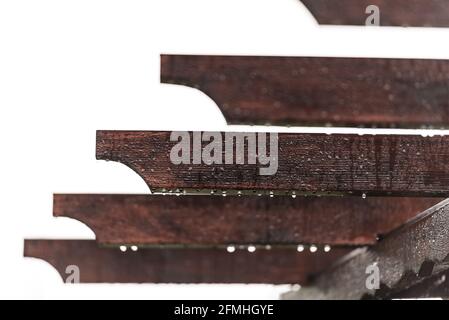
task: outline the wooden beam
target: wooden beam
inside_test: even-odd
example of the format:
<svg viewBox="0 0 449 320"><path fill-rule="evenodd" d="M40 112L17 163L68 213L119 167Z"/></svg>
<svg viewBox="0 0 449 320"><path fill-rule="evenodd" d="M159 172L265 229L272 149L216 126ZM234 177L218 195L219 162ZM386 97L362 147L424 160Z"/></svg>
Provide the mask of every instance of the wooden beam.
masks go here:
<svg viewBox="0 0 449 320"><path fill-rule="evenodd" d="M449 299L449 270L439 273L437 273L433 276L425 279L421 281L417 281L416 285L414 285L402 291L395 294L392 298L399 299L414 299L418 298L423 299L432 299L436 298ZM447 260L446 263L449 263Z"/></svg>
<svg viewBox="0 0 449 320"><path fill-rule="evenodd" d="M211 283L222 284L242 283L267 284L293 284L306 282L309 275L325 268L333 261L347 253L350 249L335 249L328 253L322 252L313 253L307 252L300 253L293 249L258 250L252 253L245 250L238 250L232 254L223 249L184 249L180 248L140 249L135 252L131 250L122 253L119 249L102 248L98 247L95 241L69 240L25 240L25 257L39 258L51 264L60 274L65 281L67 277L66 271L68 266L77 266L80 272L80 283L168 283L205 284Z"/></svg>
<svg viewBox="0 0 449 320"><path fill-rule="evenodd" d="M377 244L369 249L357 250L344 258L329 269L321 273L305 288L299 291L286 294L284 298L294 299L388 299L413 295L417 298L426 297L430 294L443 293L442 286L433 291L432 281L442 280L441 276L449 270L449 235L448 231L449 219L449 198L426 211L416 219L399 229L393 232ZM438 284L443 286L445 282Z"/></svg>
<svg viewBox="0 0 449 320"><path fill-rule="evenodd" d="M151 195L54 195L54 217L70 217L83 222L93 230L100 245L169 245L200 246L204 247L234 245L293 245L304 244L327 245L366 245L376 243L379 236L388 233L426 209L438 203L440 198L349 198L331 197L327 198L255 197L168 196Z"/></svg>
<svg viewBox="0 0 449 320"><path fill-rule="evenodd" d="M373 5L379 7L380 19L379 21L381 26L403 26L426 27L449 27L449 3L445 0L301 0L318 22L319 24L330 25L365 25L368 17L373 11L366 9Z"/></svg>
<svg viewBox="0 0 449 320"><path fill-rule="evenodd" d="M368 126L419 128L424 127L449 127L449 80L446 76L449 72L449 60L346 58L293 57L216 56L215 56L161 55L161 82L184 85L199 89L215 101L229 124L323 125L344 126ZM312 0L311 4L324 3L319 7L328 7L329 1L319 1ZM340 1L330 2L341 8L346 8ZM340 10L329 9L330 13L341 14ZM405 7L409 8L410 0L404 0ZM449 6L445 4L444 12L449 13ZM428 6L428 1L422 0L423 5Z"/></svg>
<svg viewBox="0 0 449 320"><path fill-rule="evenodd" d="M419 196L444 197L449 196L449 136L426 137L407 135L366 135L280 134L273 139L273 149L269 153L272 158L269 165L262 165L259 161L251 165L246 157L249 143L245 143L243 164L238 164L234 157L231 164L205 164L197 154L193 157L190 148L184 150L187 156L187 162L176 164L172 161L170 155L179 143L170 139L171 132L131 131L97 131L97 159L115 161L125 164L132 169L144 179L153 192L159 193L169 190L181 192L228 192L243 192L256 195L260 193L290 195L295 193L316 195L320 194L366 196ZM227 154L219 143L218 155L223 161ZM188 142L192 140L192 135L201 139L201 133L186 133ZM271 166L273 175L262 175L262 169ZM202 142L203 157L209 142ZM216 133L221 139L226 140L224 133ZM195 165L194 157L201 161ZM195 145L195 141L188 144Z"/></svg>

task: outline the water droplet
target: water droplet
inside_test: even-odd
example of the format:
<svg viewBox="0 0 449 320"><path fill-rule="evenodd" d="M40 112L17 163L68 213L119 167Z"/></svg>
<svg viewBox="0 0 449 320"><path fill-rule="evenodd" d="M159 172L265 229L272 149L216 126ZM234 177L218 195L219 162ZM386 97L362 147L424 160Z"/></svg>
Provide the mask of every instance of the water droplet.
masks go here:
<svg viewBox="0 0 449 320"><path fill-rule="evenodd" d="M228 246L227 248L227 252L230 253L234 253L236 250L235 246Z"/></svg>

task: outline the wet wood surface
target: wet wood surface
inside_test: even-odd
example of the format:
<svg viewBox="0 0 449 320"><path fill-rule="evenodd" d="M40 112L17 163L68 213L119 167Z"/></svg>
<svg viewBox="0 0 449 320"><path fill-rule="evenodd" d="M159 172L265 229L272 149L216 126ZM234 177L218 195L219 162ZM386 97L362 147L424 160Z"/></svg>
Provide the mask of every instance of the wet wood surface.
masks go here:
<svg viewBox="0 0 449 320"><path fill-rule="evenodd" d="M449 136L426 137L407 135L365 135L279 134L276 139L278 154L272 162L276 170L273 175L261 175L261 169L269 166L258 163L252 164L245 160L241 165L234 159L233 164L193 164L192 155L187 153L188 163L174 164L170 155L178 141L170 141L171 132L141 131L98 131L97 136L97 159L115 161L125 164L143 178L153 192L165 192L170 189L179 192L215 192L219 194L226 192L243 192L255 195L261 193L290 195L294 193L315 195L322 194L364 196L416 196L447 197L449 193ZM203 142L203 150L209 143ZM247 154L247 142L243 153Z"/></svg>
<svg viewBox="0 0 449 320"><path fill-rule="evenodd" d="M215 101L229 124L319 125L381 127L404 127L408 128L435 127L449 127L449 60L386 59L356 58L287 57L213 56L161 55L161 82L166 83L184 85L198 89ZM341 1L336 1L339 7L345 8ZM313 0L313 4L322 2ZM428 2L423 0L426 7Z"/></svg>
<svg viewBox="0 0 449 320"><path fill-rule="evenodd" d="M316 277L309 287L299 291L287 294L284 298L293 299L387 299L411 296L415 298L427 297L436 294L445 294L444 284L445 280L444 275L449 269L449 235L447 226L449 222L449 200L445 200L439 204L429 209L417 218L391 233L377 244L369 248L355 251L341 260L330 268ZM436 284L432 281L441 282Z"/></svg>
<svg viewBox="0 0 449 320"><path fill-rule="evenodd" d="M64 281L68 278L67 267L75 265L80 269L80 283L173 283L196 284L288 284L305 283L310 275L326 268L335 260L349 252L349 249L336 249L326 253L321 251L314 253L307 251L300 253L293 249L258 250L252 253L245 250L238 250L233 253L229 253L223 249L185 249L181 248L149 249L129 250L123 253L117 248L100 248L95 241L84 240L25 240L25 257L37 258L48 262L58 271Z"/></svg>
<svg viewBox="0 0 449 320"><path fill-rule="evenodd" d="M374 5L379 8L380 18L379 22L381 26L403 26L426 27L449 27L449 2L446 0L301 0L318 22L319 24L330 25L365 25L367 17L373 12L369 9L367 14L367 7Z"/></svg>
<svg viewBox="0 0 449 320"><path fill-rule="evenodd" d="M104 245L120 245L124 244L143 245L201 246L252 245L276 245L295 246L299 244L332 245L368 245L376 243L379 236L385 234L402 225L422 212L439 202L440 198L352 198L328 197L324 198L312 197L305 198L277 197L243 197L233 196L223 197L201 196L122 195L98 195L56 194L54 198L54 216L76 219L84 223L94 231L98 243Z"/></svg>
<svg viewBox="0 0 449 320"><path fill-rule="evenodd" d="M414 299L418 298L427 299L433 299L438 298L449 299L449 271L447 270L440 273L436 273L431 277L427 278L422 281L417 281L417 284L395 294L393 298L398 299Z"/></svg>

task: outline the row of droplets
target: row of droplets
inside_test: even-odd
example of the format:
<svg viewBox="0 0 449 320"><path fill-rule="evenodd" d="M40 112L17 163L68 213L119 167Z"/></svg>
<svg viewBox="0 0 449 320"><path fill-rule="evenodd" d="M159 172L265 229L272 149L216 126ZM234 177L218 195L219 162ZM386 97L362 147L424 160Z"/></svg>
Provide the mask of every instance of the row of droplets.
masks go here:
<svg viewBox="0 0 449 320"><path fill-rule="evenodd" d="M256 246L250 246L246 247L244 246L240 246L239 249L246 249L248 252L253 253L257 250ZM230 245L226 249L228 253L232 253L236 252L237 248L238 247ZM312 246L309 246L309 250L311 253L315 253L319 250L318 246L314 245L310 245ZM306 246L302 245L298 245L296 249L299 253L306 251ZM323 247L323 251L327 253L331 251L331 249L332 249L330 245L326 245ZM265 250L271 250L271 246L270 245L266 246L265 245Z"/></svg>
<svg viewBox="0 0 449 320"><path fill-rule="evenodd" d="M162 195L173 195L177 196L186 195L187 193L186 191L182 192L176 192L170 191L168 192L164 191L163 190ZM295 191L291 192L291 196L294 200L295 199L299 196L296 193ZM227 197L228 195L227 191L222 191L220 196ZM270 191L269 194L270 197L274 199L275 195L274 191ZM213 190L209 192L211 195L215 195L221 192L218 192ZM367 198L367 194L363 192L362 196L363 200ZM243 195L242 191L237 191L237 194L239 197ZM262 193L259 193L256 195L260 197L264 195Z"/></svg>
<svg viewBox="0 0 449 320"><path fill-rule="evenodd" d="M246 249L248 252L253 253L257 250L256 246L251 245L249 246L241 246L237 247L232 245L226 247L227 252L229 253L233 253L237 251L237 249ZM318 246L314 245L312 245L308 248L311 253L315 253L318 252ZM298 245L296 249L299 253L306 251L306 246L302 245ZM326 245L323 247L323 251L327 253L331 251L331 249L332 249L330 245ZM119 247L120 251L124 253L128 251L128 246L121 246ZM139 250L138 246L130 246L131 251L136 252ZM265 250L271 250L272 246L268 245L266 247L265 245Z"/></svg>

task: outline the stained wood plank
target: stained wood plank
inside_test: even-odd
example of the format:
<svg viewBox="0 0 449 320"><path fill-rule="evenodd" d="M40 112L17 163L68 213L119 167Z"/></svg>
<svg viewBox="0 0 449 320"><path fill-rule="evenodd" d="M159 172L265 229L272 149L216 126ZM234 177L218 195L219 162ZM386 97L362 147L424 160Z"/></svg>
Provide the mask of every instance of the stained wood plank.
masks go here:
<svg viewBox="0 0 449 320"><path fill-rule="evenodd" d="M304 252L299 253L292 249L258 250L253 253L238 250L232 254L223 249L142 249L135 252L130 250L124 253L117 249L99 248L95 241L69 240L25 240L25 257L39 258L51 264L60 274L63 279L67 278L66 269L68 265L77 265L80 271L80 283L203 283L229 284L234 283L289 284L304 283L309 275L325 268L334 260L347 253L349 249L336 249L328 253L321 252L317 253Z"/></svg>
<svg viewBox="0 0 449 320"><path fill-rule="evenodd" d="M426 209L438 203L440 198L345 198L333 197L327 198L251 197L171 196L149 195L104 195L56 194L54 198L54 217L70 217L83 222L94 231L98 243L105 245L119 245L123 244L146 245L221 246L230 245L293 245L304 244L327 245L366 245L376 243L379 235L388 233Z"/></svg>
<svg viewBox="0 0 449 320"><path fill-rule="evenodd" d="M449 270L449 235L448 231L449 217L449 199L429 209L413 221L390 234L377 244L369 249L355 251L326 271L316 277L309 287L294 293L287 294L284 298L295 299L387 299L401 297L404 293L416 295L415 299L428 294L444 293L444 288L440 287L433 291L429 281L434 280ZM379 279L378 288L367 286L367 283L375 285L375 276ZM367 268L374 265L378 272Z"/></svg>
<svg viewBox="0 0 449 320"><path fill-rule="evenodd" d="M380 26L404 26L427 27L449 27L449 2L446 0L300 0L315 17L319 24L330 25L365 25L368 14L366 14L366 8L372 5L376 5L380 11Z"/></svg>
<svg viewBox="0 0 449 320"><path fill-rule="evenodd" d="M380 196L384 195L445 197L449 195L449 136L426 137L407 135L363 135L279 134L276 140L278 144L277 170L274 175L261 175L260 169L265 166L258 163L254 164L235 164L193 164L191 153L187 164L175 165L170 159L170 154L178 141L170 141L171 132L131 131L98 131L97 136L97 159L115 161L125 164L141 176L147 183L153 192L163 192L167 190L192 191L216 190L220 194L222 190L241 191L252 194L264 193L291 194L295 192L303 194L324 194ZM209 142L202 142L204 148ZM246 142L245 155L248 150Z"/></svg>
<svg viewBox="0 0 449 320"><path fill-rule="evenodd" d="M424 126L449 127L449 80L446 76L449 72L449 61L443 60L345 58L214 56L161 55L161 82L184 85L199 89L215 101L229 124L324 125L343 126L420 127ZM339 8L346 8L336 1ZM340 11L330 10L336 14Z"/></svg>
<svg viewBox="0 0 449 320"><path fill-rule="evenodd" d="M403 291L396 293L393 298L398 299L414 299L418 298L425 299L431 299L438 298L449 299L449 271L447 270L441 273L437 273L431 277L427 278L422 281L418 281L417 284L408 288ZM446 263L449 263L447 260Z"/></svg>

